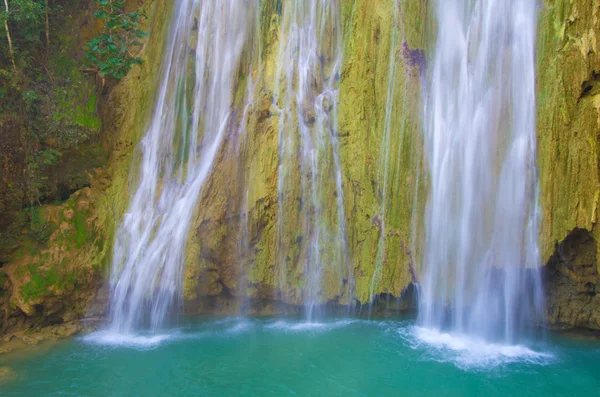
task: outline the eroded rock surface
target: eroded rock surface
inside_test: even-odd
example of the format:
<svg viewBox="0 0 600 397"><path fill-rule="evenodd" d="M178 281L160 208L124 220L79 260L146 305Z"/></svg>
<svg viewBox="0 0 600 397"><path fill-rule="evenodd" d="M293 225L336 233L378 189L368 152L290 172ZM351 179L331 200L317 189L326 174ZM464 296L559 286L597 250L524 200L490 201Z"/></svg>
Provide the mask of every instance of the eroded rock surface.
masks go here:
<svg viewBox="0 0 600 397"><path fill-rule="evenodd" d="M597 242L589 232L583 229L574 229L563 242L557 245L555 252L543 270L543 279L547 298L546 302L549 324L553 327L561 329L576 327L600 330L600 280L600 275L597 269Z"/></svg>

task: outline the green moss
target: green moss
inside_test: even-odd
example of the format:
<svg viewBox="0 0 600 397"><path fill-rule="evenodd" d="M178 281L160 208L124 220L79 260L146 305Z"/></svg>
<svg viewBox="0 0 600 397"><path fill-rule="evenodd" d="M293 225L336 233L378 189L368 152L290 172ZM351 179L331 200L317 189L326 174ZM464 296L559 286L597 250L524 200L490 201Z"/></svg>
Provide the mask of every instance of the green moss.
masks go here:
<svg viewBox="0 0 600 397"><path fill-rule="evenodd" d="M56 110L53 114L54 120L60 122L68 122L69 124L77 126L90 131L99 131L101 127L101 121L96 113L96 106L97 98L92 90L88 91L80 88L82 86L75 85L68 87L57 87L55 92L56 106ZM85 84L86 78L78 72L75 68L72 73L72 79L75 84Z"/></svg>
<svg viewBox="0 0 600 397"><path fill-rule="evenodd" d="M37 301L48 294L53 290L58 293L67 290L74 290L77 278L75 273L67 270L63 265L55 264L45 270L43 265L35 263L31 263L25 266L26 274L30 279L21 288L21 294L25 303L33 301Z"/></svg>
<svg viewBox="0 0 600 397"><path fill-rule="evenodd" d="M30 280L21 287L21 293L23 298L26 303L32 300L36 300L47 293L50 288L57 283L59 277L57 272L53 269L45 271L39 269L39 264L30 264L26 266L29 273Z"/></svg>
<svg viewBox="0 0 600 397"><path fill-rule="evenodd" d="M86 219L88 215L80 211L77 211L74 218L74 225L75 229L74 238L75 247L78 249L81 249L91 237L91 233L87 229Z"/></svg>
<svg viewBox="0 0 600 397"><path fill-rule="evenodd" d="M82 209L78 209L78 202L76 197L63 205L59 213L59 224L68 224L68 227L62 228L60 232L52 244L63 247L70 251L79 250L83 248L89 243L95 243L96 237L96 231L87 224L92 213L88 208Z"/></svg>

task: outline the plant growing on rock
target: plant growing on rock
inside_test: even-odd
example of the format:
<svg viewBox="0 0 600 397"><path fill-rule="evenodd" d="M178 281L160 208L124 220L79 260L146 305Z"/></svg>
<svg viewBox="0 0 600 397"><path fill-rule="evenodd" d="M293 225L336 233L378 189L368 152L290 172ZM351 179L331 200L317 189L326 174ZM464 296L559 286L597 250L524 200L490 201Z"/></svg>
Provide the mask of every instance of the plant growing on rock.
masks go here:
<svg viewBox="0 0 600 397"><path fill-rule="evenodd" d="M87 70L97 73L104 86L106 75L118 80L126 76L133 66L142 63L142 59L133 55L131 49L142 44L139 40L147 36L147 33L139 28L140 21L147 18L144 12L125 12L126 2L117 0L94 0L98 5L99 9L93 16L104 21L104 31L87 43L87 60L92 68Z"/></svg>

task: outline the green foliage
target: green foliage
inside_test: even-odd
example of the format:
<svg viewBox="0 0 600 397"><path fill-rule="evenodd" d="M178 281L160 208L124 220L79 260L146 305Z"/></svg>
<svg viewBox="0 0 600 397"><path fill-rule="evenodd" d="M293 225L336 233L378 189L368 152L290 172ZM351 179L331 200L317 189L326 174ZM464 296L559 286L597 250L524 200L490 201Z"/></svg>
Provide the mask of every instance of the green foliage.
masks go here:
<svg viewBox="0 0 600 397"><path fill-rule="evenodd" d="M4 288L7 279L6 275L4 271L0 270L0 298L6 295L6 292Z"/></svg>
<svg viewBox="0 0 600 397"><path fill-rule="evenodd" d="M46 149L44 150L37 153L39 153L38 157L41 164L44 166L56 165L57 164L59 159L62 155L62 153L54 149Z"/></svg>
<svg viewBox="0 0 600 397"><path fill-rule="evenodd" d="M11 142L4 146L6 150L21 162L14 170L21 173L11 175L6 182L11 184L11 206L23 208L59 198L61 191L57 186L71 176L54 172L62 153L72 158L78 155L83 144L88 144L101 128L100 120L97 116L97 81L89 76L83 68L87 66L86 51L78 40L79 26L92 18L86 7L82 8L80 2L67 2L65 13L56 0L8 0L8 13L5 9L4 3L0 1L0 135L11 130ZM14 53L9 52L7 30L3 24L6 20ZM0 166L0 174L9 170ZM14 54L14 68L12 60Z"/></svg>
<svg viewBox="0 0 600 397"><path fill-rule="evenodd" d="M49 148L43 150L39 150L35 148L32 154L28 156L26 160L27 168L31 171L43 171L47 167L56 165L62 155L62 153L54 149Z"/></svg>
<svg viewBox="0 0 600 397"><path fill-rule="evenodd" d="M145 13L125 12L125 1L111 0L94 0L98 5L99 9L93 16L104 21L104 31L88 43L86 47L88 52L86 56L88 61L98 72L102 76L111 76L118 80L126 75L134 65L142 63L142 58L132 56L130 51L132 47L136 47L142 44L139 40L147 36L147 33L139 28L139 23L146 18Z"/></svg>
<svg viewBox="0 0 600 397"><path fill-rule="evenodd" d="M33 238L40 243L45 243L50 237L52 233L54 228L51 222L48 221L44 216L41 209L38 207L32 207L28 210L30 219L30 228Z"/></svg>
<svg viewBox="0 0 600 397"><path fill-rule="evenodd" d="M40 97L35 91L31 90L23 91L22 97L26 110L29 115L34 115L39 109Z"/></svg>
<svg viewBox="0 0 600 397"><path fill-rule="evenodd" d="M2 69L0 65L0 110L15 110L15 101L13 100L15 93L18 93L18 83L15 79L11 70L6 69ZM0 48L2 48L1 44Z"/></svg>
<svg viewBox="0 0 600 397"><path fill-rule="evenodd" d="M40 42L40 37L44 29L45 23L45 7L46 5L44 0L13 0L9 2L9 9L8 20L19 26L18 32L20 37L27 42Z"/></svg>
<svg viewBox="0 0 600 397"><path fill-rule="evenodd" d="M44 171L49 167L56 165L63 153L51 148L40 150L35 147L33 151L26 159L25 175L27 183L26 194L28 201L32 204L39 201L39 199L44 195L42 189L48 177Z"/></svg>
<svg viewBox="0 0 600 397"><path fill-rule="evenodd" d="M8 13L2 3L0 14L0 23L3 27L0 31L0 58L4 58L8 61L9 56L6 30L3 25L6 20L9 29L14 52L15 63L18 69L27 73L36 63L41 54L45 54L48 49L42 39L46 33L46 16L53 16L62 7L51 7L46 10L47 4L46 0L8 0ZM2 68L4 60L0 64L0 68Z"/></svg>

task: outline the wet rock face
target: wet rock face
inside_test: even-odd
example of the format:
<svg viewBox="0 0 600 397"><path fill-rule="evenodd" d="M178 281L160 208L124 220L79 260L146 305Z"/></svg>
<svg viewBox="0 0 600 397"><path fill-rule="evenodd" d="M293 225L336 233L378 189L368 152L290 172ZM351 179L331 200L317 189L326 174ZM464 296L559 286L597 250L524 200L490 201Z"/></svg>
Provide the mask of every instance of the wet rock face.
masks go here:
<svg viewBox="0 0 600 397"><path fill-rule="evenodd" d="M597 270L596 241L588 231L583 229L574 229L562 243L556 246L556 251L543 270L543 277L546 294L546 305L548 326L559 329L582 328L600 330L600 276Z"/></svg>
<svg viewBox="0 0 600 397"><path fill-rule="evenodd" d="M576 228L588 230L597 242L600 237L600 229L597 225L597 215L600 203L600 175L598 171L600 156L598 149L600 141L600 95L598 85L598 73L600 69L600 2L587 0L555 1L545 0L542 4L538 26L537 61L537 120L538 154L537 159L540 177L540 202L542 206L541 251L543 264L553 255L555 244L564 240Z"/></svg>
<svg viewBox="0 0 600 397"><path fill-rule="evenodd" d="M13 258L11 262L0 269L0 333L13 333L24 329L61 324L81 318L85 314L98 286L102 282L101 265L97 260L102 257L108 248L103 244L101 227L97 223L97 218L92 216L99 191L86 188L75 192L68 201L61 205L41 207L38 212L39 223L45 226L43 230L48 234L47 240L43 242L31 239Z"/></svg>
<svg viewBox="0 0 600 397"><path fill-rule="evenodd" d="M598 87L598 72L600 68L600 2L585 0L555 1L544 0L541 4L538 26L537 59L537 120L538 154L537 159L540 177L540 200L543 218L540 230L541 252L544 276L548 317L548 325L563 329L577 327L600 329L600 299L596 295L600 290L598 261L600 230L596 221L600 203L600 182L598 168L600 161L600 93Z"/></svg>

